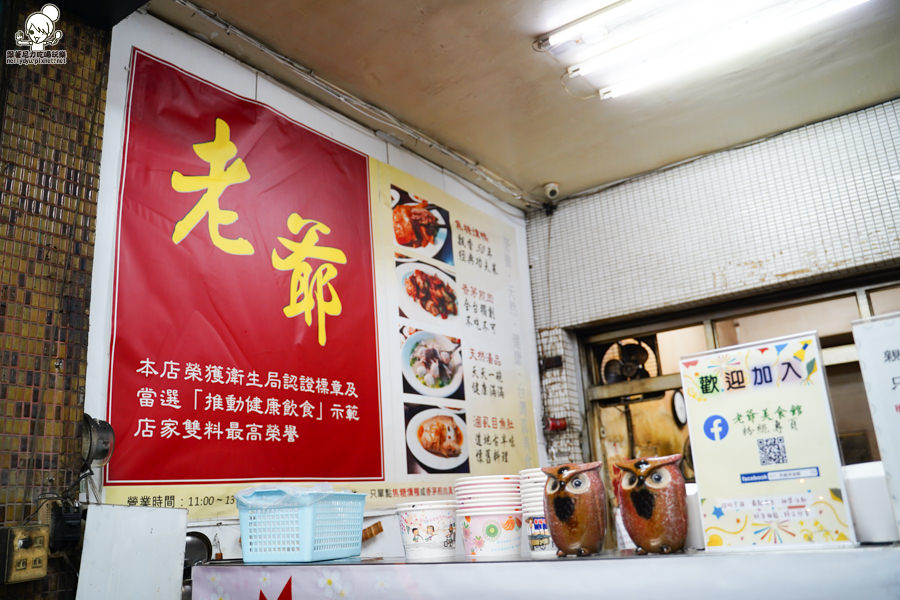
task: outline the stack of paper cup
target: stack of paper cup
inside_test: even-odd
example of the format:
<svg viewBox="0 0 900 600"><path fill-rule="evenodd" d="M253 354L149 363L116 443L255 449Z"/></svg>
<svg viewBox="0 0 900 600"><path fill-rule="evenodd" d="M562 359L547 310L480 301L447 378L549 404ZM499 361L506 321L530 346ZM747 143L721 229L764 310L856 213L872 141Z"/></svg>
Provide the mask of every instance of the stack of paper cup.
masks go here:
<svg viewBox="0 0 900 600"><path fill-rule="evenodd" d="M521 554L523 558L542 558L555 557L557 549L551 538L544 509L543 499L547 476L540 468L530 468L520 471L520 492L523 515L523 526L521 538Z"/></svg>
<svg viewBox="0 0 900 600"><path fill-rule="evenodd" d="M520 492L523 511L528 512L538 512L543 513L544 508L543 504L544 490L548 476L539 468L531 468L520 471Z"/></svg>
<svg viewBox="0 0 900 600"><path fill-rule="evenodd" d="M496 475L494 476L475 476L459 478L454 484L457 506L457 517L458 531L462 533L465 555L477 557L514 557L520 555L520 534L522 526L522 508L518 475Z"/></svg>

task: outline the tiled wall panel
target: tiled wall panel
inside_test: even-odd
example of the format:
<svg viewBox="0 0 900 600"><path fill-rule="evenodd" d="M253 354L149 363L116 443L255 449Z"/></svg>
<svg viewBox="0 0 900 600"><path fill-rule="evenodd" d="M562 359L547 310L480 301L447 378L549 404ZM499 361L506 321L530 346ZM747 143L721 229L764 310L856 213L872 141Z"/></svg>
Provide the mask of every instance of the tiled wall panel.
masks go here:
<svg viewBox="0 0 900 600"><path fill-rule="evenodd" d="M561 328L553 328L537 331L539 359L543 360L552 357L563 357L561 365L541 370L542 421L546 424L550 420L556 421L558 429L545 427L544 435L550 464L574 463L582 462L584 457L582 444L585 427L583 413L580 402L572 400L580 397L579 375L575 358L578 354L577 343L573 336Z"/></svg>
<svg viewBox="0 0 900 600"><path fill-rule="evenodd" d="M793 285L900 266L900 100L894 101L791 131L745 147L717 153L671 169L647 175L594 195L562 203L552 215L530 213L527 228L536 328L571 327L677 307L681 308Z"/></svg>
<svg viewBox="0 0 900 600"><path fill-rule="evenodd" d="M0 414L0 525L49 522L49 512L36 509L60 498L77 498L81 458L79 427L83 413L89 307L98 178L108 57L107 33L87 25L64 9L56 26L64 34L58 48L67 51L66 64L2 65L2 129L0 133ZM47 578L0 587L0 597L31 599L75 598L78 551L74 548L51 555ZM22 28L28 14L41 10L43 1L2 2L0 13L9 31ZM12 34L3 38L4 49L16 49Z"/></svg>

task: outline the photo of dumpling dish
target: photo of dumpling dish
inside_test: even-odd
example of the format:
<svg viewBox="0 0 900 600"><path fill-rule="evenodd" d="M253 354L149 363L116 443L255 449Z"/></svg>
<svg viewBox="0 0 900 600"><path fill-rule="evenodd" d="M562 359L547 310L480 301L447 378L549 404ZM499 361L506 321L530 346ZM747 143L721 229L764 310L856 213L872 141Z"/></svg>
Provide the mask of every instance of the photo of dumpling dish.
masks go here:
<svg viewBox="0 0 900 600"><path fill-rule="evenodd" d="M455 457L460 455L463 441L461 429L457 426L452 416L446 415L437 415L424 420L418 427L417 436L423 448L432 453L444 457Z"/></svg>

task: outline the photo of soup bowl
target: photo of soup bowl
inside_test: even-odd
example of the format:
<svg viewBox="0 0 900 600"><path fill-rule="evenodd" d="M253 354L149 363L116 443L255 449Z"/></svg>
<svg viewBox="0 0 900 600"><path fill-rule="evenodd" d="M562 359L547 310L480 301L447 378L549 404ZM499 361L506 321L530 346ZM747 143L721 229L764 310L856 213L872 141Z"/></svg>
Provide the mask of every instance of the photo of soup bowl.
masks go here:
<svg viewBox="0 0 900 600"><path fill-rule="evenodd" d="M463 368L460 353L460 344L443 335L420 330L406 338L401 347L401 370L407 383L419 394L434 397L449 397L458 390L463 380Z"/></svg>

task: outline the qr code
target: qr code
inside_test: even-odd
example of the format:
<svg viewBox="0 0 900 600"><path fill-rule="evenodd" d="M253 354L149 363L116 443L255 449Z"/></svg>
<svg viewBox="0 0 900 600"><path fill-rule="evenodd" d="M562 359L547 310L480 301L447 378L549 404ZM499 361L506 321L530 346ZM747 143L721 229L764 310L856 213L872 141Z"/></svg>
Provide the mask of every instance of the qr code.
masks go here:
<svg viewBox="0 0 900 600"><path fill-rule="evenodd" d="M785 445L783 436L777 436L779 437L761 438L757 440L760 463L761 465L780 464L787 463L787 458Z"/></svg>

